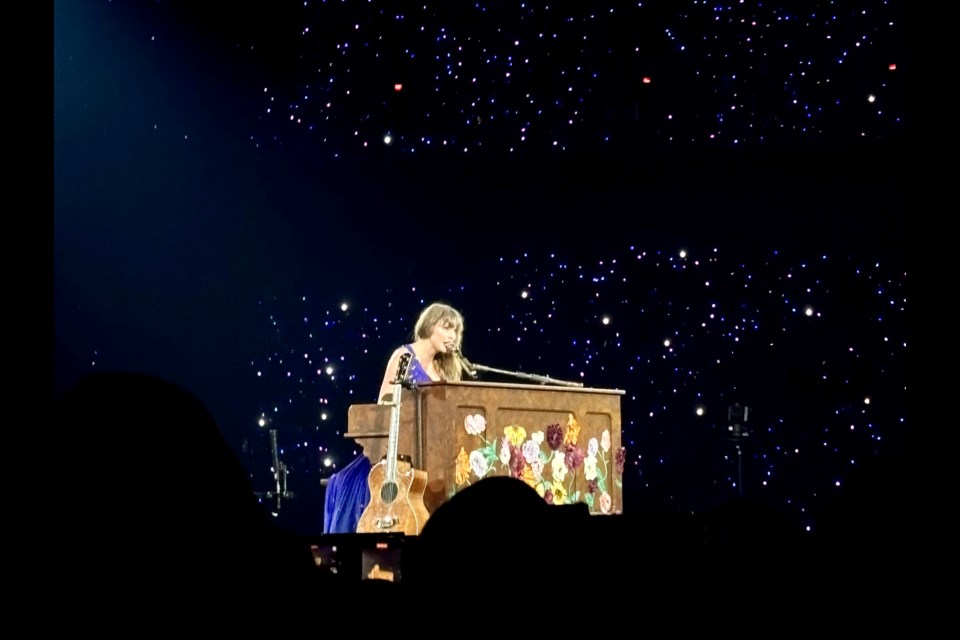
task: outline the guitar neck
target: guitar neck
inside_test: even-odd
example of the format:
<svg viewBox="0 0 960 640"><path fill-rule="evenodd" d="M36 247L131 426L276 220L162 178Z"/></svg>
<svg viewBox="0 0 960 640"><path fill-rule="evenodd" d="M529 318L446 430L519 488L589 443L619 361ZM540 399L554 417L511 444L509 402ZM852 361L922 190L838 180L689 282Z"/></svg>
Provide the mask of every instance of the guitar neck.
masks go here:
<svg viewBox="0 0 960 640"><path fill-rule="evenodd" d="M388 481L392 481L396 479L398 439L399 426L400 420L400 406L402 385L398 383L394 385L390 426L387 452L386 477Z"/></svg>

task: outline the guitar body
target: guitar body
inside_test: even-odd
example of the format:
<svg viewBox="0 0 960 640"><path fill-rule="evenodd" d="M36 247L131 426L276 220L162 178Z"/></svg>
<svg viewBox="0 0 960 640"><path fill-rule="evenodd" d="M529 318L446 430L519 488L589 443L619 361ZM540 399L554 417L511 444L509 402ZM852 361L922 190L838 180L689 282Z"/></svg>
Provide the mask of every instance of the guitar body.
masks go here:
<svg viewBox="0 0 960 640"><path fill-rule="evenodd" d="M357 533L401 533L411 536L419 535L423 526L430 516L424 502L424 495L427 484L427 472L415 469L407 462L399 462L391 476L388 467L387 461L383 460L372 467L368 477L371 499L361 516L357 528Z"/></svg>

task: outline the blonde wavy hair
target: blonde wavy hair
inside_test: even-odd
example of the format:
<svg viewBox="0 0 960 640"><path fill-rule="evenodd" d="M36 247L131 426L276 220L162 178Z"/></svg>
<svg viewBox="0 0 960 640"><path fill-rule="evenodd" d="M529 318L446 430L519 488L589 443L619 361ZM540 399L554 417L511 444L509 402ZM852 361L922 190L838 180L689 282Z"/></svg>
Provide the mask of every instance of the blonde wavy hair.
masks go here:
<svg viewBox="0 0 960 640"><path fill-rule="evenodd" d="M414 332L414 339L422 339L430 337L435 326L439 324L444 327L457 330L457 341L455 345L456 349L461 349L464 331L464 322L462 314L454 308L446 304L440 303L433 303L423 309L415 325ZM446 381L460 381L463 376L463 366L460 359L451 352L436 354L435 360L442 379Z"/></svg>

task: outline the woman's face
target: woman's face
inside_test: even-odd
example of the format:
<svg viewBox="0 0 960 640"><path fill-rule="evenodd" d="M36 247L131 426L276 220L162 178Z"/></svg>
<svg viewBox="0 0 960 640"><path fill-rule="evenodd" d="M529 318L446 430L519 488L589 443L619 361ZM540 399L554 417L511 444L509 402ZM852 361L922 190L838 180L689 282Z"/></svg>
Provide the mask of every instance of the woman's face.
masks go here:
<svg viewBox="0 0 960 640"><path fill-rule="evenodd" d="M440 321L435 325L431 335L430 340L435 350L440 353L446 353L458 345L459 341L459 330L448 322L450 321Z"/></svg>

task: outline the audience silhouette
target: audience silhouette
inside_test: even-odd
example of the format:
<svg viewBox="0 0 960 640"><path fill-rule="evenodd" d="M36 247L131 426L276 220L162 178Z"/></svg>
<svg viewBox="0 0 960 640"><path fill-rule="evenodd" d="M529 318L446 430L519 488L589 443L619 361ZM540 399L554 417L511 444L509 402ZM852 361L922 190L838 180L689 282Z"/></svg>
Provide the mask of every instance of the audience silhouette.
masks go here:
<svg viewBox="0 0 960 640"><path fill-rule="evenodd" d="M169 614L188 609L194 604L211 613L216 602L258 601L266 607L274 592L289 589L295 594L305 595L323 587L306 543L274 526L266 509L257 502L247 472L222 435L213 418L194 395L172 383L150 375L126 372L101 372L83 377L57 400L55 416L59 441L65 453L61 507L56 517L65 524L57 552L67 551L65 574L77 581L75 597L90 595L94 584L99 597L109 596L110 607L134 606L160 609ZM163 585L159 598L144 595Z"/></svg>
<svg viewBox="0 0 960 640"><path fill-rule="evenodd" d="M658 623L692 611L744 627L759 628L784 616L802 615L807 622L868 612L851 606L858 594L895 607L889 572L908 569L902 547L913 521L907 518L909 497L886 466L870 467L823 513L823 532L811 537L782 514L749 500L737 499L701 516L651 511L615 516L592 516L584 504L548 505L532 487L512 477L488 477L461 490L433 512L420 535L404 540L400 583L360 579L360 575L334 576L317 569L308 541L280 529L254 495L248 474L202 403L187 390L152 375L107 371L83 377L56 402L57 443L66 452L57 518L64 526L55 554L67 549L65 572L79 600L96 596L97 602L166 615L236 615L237 604L250 604L244 615L275 615L273 605L285 605L292 620L308 618L316 606L374 599L395 606L432 603L417 621L443 627L440 607L462 604L473 598L545 602L562 594L568 601L632 613ZM104 613L103 607L91 607L86 614Z"/></svg>

